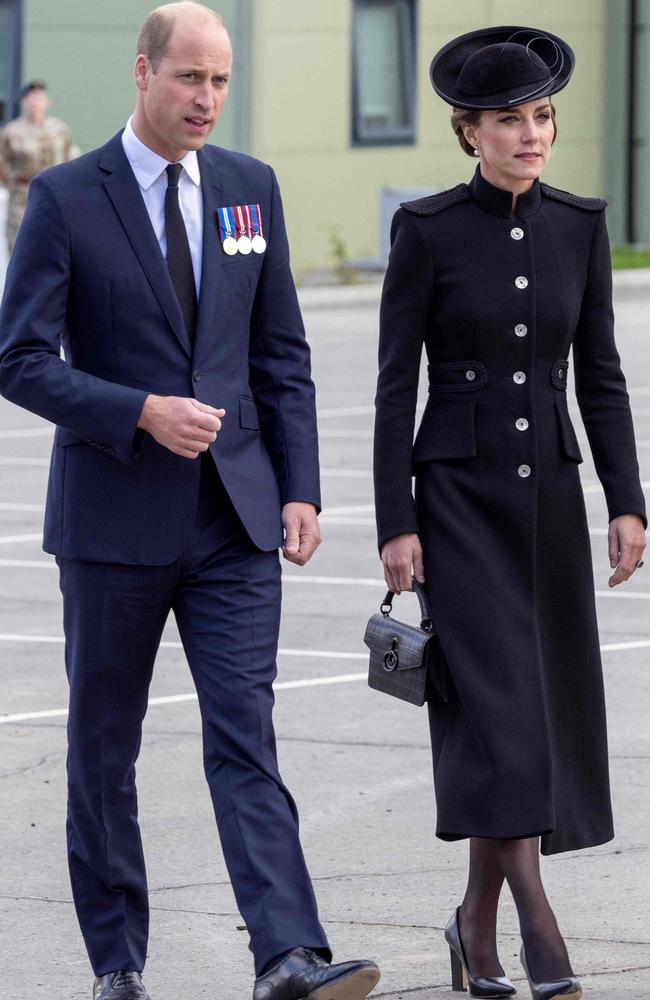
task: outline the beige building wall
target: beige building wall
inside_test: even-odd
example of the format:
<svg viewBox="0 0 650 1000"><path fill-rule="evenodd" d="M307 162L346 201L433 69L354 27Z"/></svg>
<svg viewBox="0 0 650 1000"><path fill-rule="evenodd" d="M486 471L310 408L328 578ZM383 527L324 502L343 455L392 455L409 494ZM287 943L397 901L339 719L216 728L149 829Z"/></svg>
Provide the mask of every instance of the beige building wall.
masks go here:
<svg viewBox="0 0 650 1000"><path fill-rule="evenodd" d="M282 188L295 269L299 277L307 269L331 263L327 228L337 225L348 259L375 258L378 252L379 204L381 187L414 186L438 189L469 179L475 164L462 152L450 128L448 108L432 91L427 72L432 54L453 36L490 24L534 25L565 37L576 51L577 67L569 87L554 99L558 110L559 138L544 180L582 194L599 196L604 192L603 134L605 118L605 74L606 0L547 0L544 5L527 0L419 0L417 26L417 145L355 148L351 142L352 83L351 72L352 0L254 0L251 133L251 153L270 162L276 168Z"/></svg>

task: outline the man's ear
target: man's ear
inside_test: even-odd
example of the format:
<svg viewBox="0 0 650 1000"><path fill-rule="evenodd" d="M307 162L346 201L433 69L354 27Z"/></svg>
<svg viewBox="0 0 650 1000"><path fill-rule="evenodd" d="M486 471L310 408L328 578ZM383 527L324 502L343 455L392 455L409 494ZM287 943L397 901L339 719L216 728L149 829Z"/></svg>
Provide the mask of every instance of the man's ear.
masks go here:
<svg viewBox="0 0 650 1000"><path fill-rule="evenodd" d="M141 53L137 55L134 68L134 76L137 88L142 91L147 91L150 76L153 71L151 64L148 58L145 54Z"/></svg>

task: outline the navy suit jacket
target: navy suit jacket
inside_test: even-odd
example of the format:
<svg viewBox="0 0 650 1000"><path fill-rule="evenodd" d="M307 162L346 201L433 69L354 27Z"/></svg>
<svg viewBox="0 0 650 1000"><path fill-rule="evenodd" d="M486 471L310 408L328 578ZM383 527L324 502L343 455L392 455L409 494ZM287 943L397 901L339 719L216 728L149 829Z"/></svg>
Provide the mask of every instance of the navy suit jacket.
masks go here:
<svg viewBox="0 0 650 1000"><path fill-rule="evenodd" d="M192 350L164 259L118 134L100 149L43 172L32 181L27 209L9 266L0 319L0 392L13 402L57 424L50 471L45 520L44 550L67 558L138 564L168 564L180 556L194 523L201 462L174 455L136 427L147 394L188 396L227 410L222 430L210 450L229 495L254 544L269 551L282 542L281 504L302 500L320 506L315 406L309 354L289 265L289 253L279 190L272 168L248 156L209 146L198 152L204 207L202 278L195 342ZM264 254L226 256L221 246L216 214L219 206L259 203L267 248Z"/></svg>

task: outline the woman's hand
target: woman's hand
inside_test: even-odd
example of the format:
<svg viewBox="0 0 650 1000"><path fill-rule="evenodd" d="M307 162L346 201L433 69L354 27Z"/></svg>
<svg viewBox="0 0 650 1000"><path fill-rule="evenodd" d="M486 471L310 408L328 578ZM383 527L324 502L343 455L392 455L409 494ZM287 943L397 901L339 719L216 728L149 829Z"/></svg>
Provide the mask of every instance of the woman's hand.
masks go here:
<svg viewBox="0 0 650 1000"><path fill-rule="evenodd" d="M413 533L396 536L384 543L381 552L381 557L384 568L385 580L389 590L398 595L403 591L412 591L412 579L415 575L417 582L424 583L422 550L418 535Z"/></svg>
<svg viewBox="0 0 650 1000"><path fill-rule="evenodd" d="M630 578L642 557L645 547L645 530L640 516L635 514L625 514L614 518L609 525L608 540L610 565L615 571L608 581L609 587L612 588Z"/></svg>

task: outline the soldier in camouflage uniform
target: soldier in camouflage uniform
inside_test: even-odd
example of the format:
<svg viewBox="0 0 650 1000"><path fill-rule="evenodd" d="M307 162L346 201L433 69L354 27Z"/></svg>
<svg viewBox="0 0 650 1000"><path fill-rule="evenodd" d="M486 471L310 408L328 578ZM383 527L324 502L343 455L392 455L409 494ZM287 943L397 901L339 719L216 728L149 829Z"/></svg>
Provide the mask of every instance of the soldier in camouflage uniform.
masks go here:
<svg viewBox="0 0 650 1000"><path fill-rule="evenodd" d="M80 150L74 145L69 128L65 123L55 118L47 116L49 101L46 84L42 81L34 81L25 85L21 92L21 115L7 124L0 133L0 180L8 187L9 199L6 235L9 253L13 251L16 235L24 213L30 181L34 176L47 167L74 158Z"/></svg>

